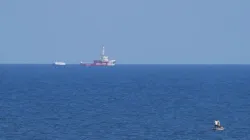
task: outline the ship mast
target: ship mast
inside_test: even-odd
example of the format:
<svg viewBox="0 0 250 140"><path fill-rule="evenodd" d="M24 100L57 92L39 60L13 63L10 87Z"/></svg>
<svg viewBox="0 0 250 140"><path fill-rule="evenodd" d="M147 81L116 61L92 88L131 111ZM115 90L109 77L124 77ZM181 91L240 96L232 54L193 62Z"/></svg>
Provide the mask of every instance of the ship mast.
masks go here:
<svg viewBox="0 0 250 140"><path fill-rule="evenodd" d="M105 52L104 47L104 46L102 46L102 56L104 56L104 50Z"/></svg>
<svg viewBox="0 0 250 140"><path fill-rule="evenodd" d="M104 49L104 45L102 45L101 60L102 61L104 61L104 56L105 58L104 52L105 54Z"/></svg>

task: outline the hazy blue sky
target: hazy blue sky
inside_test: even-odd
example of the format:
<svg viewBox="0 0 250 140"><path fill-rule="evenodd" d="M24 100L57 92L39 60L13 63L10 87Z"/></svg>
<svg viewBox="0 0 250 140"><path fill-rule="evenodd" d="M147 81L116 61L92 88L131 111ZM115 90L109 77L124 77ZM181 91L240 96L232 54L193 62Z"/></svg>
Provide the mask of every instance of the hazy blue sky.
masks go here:
<svg viewBox="0 0 250 140"><path fill-rule="evenodd" d="M91 61L99 58L102 43L106 46L106 53L109 57L117 60L117 63L158 63L173 64L220 63L250 63L250 0L0 0L0 63L52 63L56 60L64 61L67 63L78 63L81 61Z"/></svg>

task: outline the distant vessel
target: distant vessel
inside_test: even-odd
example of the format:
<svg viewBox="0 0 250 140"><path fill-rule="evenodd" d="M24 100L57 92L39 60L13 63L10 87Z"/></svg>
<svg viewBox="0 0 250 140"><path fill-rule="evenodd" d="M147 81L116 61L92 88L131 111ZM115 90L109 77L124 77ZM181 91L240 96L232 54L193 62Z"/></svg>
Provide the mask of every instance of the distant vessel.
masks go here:
<svg viewBox="0 0 250 140"><path fill-rule="evenodd" d="M64 62L60 62L56 61L55 63L54 61L54 65L58 65L63 66L61 65L66 65L66 63Z"/></svg>
<svg viewBox="0 0 250 140"><path fill-rule="evenodd" d="M108 56L105 56L104 51L104 46L102 46L102 51L101 55L100 60L94 60L93 63L87 63L81 62L80 65L89 66L115 66L116 62L116 60L109 60Z"/></svg>
<svg viewBox="0 0 250 140"><path fill-rule="evenodd" d="M215 124L213 129L216 130L220 130L218 131L224 130L224 129L223 125L222 127L219 120L215 120L214 124L215 122Z"/></svg>

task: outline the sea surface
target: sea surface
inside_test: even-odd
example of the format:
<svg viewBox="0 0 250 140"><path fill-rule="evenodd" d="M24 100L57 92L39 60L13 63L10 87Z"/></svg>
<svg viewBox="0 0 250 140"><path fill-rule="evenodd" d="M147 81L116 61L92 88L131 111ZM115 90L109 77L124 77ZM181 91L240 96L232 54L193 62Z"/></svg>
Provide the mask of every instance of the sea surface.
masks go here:
<svg viewBox="0 0 250 140"><path fill-rule="evenodd" d="M0 65L0 140L250 140L250 65L118 65L114 67L86 67L78 65L55 66L49 65ZM216 131L212 130L215 118L220 120L221 124L225 127L225 131Z"/></svg>

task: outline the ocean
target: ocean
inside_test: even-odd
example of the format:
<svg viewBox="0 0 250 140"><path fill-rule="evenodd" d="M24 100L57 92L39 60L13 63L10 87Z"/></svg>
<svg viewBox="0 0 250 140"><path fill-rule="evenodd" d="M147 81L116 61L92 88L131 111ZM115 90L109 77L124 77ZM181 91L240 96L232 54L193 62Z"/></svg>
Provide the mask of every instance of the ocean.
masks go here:
<svg viewBox="0 0 250 140"><path fill-rule="evenodd" d="M113 67L85 67L78 65L55 66L51 65L0 65L0 140L250 140L250 65L117 65ZM220 120L221 125L225 127L225 131L216 131L212 130L214 123L216 119Z"/></svg>

